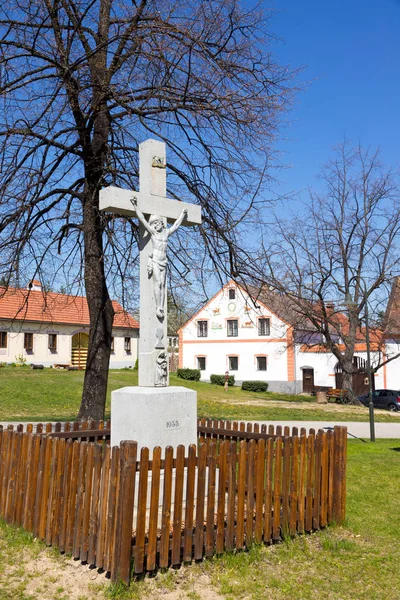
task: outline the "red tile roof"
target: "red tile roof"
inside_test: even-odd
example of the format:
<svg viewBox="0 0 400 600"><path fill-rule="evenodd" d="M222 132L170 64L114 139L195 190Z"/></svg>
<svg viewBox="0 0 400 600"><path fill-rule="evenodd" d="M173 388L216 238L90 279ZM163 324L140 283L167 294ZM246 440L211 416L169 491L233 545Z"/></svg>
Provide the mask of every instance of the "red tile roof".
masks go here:
<svg viewBox="0 0 400 600"><path fill-rule="evenodd" d="M85 297L62 294L51 292L36 291L14 288L5 289L0 287L0 319L49 323L85 325L90 325L88 305ZM138 329L139 325L138 321L122 308L118 302L111 301L115 312L113 327L120 327Z"/></svg>

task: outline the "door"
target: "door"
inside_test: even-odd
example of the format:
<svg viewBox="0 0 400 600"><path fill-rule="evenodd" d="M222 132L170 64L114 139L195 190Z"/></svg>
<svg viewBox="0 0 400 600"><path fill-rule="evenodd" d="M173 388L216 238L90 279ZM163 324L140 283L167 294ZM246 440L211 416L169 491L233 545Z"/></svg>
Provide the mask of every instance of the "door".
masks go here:
<svg viewBox="0 0 400 600"><path fill-rule="evenodd" d="M310 368L309 368L301 370L303 371L303 392L306 393L312 394L314 390L314 369Z"/></svg>
<svg viewBox="0 0 400 600"><path fill-rule="evenodd" d="M88 334L83 332L79 332L72 337L72 342L71 361L72 365L77 367L80 369L85 369L86 365L88 349Z"/></svg>

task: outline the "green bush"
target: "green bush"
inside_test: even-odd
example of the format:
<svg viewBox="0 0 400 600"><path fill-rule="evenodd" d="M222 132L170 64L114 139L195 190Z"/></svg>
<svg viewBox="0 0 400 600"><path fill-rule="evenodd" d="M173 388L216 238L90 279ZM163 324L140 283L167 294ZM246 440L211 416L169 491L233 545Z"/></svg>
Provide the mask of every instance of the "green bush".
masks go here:
<svg viewBox="0 0 400 600"><path fill-rule="evenodd" d="M243 381L242 384L241 389L246 391L259 392L266 392L268 389L268 383L264 381L256 380L252 381Z"/></svg>
<svg viewBox="0 0 400 600"><path fill-rule="evenodd" d="M210 377L210 383L218 385L223 386L225 382L225 375L213 374ZM234 386L235 383L235 379L234 375L230 375L228 379L228 386Z"/></svg>
<svg viewBox="0 0 400 600"><path fill-rule="evenodd" d="M180 378L187 380L199 381L200 379L200 375L201 373L199 369L182 368L177 370L177 376Z"/></svg>

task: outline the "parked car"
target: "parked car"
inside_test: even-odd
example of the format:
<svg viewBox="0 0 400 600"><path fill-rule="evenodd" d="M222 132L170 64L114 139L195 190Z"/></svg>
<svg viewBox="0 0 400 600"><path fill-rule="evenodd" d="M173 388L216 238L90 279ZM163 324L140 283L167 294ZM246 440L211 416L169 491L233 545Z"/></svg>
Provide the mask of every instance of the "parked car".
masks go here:
<svg viewBox="0 0 400 600"><path fill-rule="evenodd" d="M375 390L373 393L373 403L374 407L382 409L387 409L391 411L400 411L400 391L396 390L390 390L382 389L380 390ZM369 402L369 393L359 396L358 398L364 406L368 406Z"/></svg>

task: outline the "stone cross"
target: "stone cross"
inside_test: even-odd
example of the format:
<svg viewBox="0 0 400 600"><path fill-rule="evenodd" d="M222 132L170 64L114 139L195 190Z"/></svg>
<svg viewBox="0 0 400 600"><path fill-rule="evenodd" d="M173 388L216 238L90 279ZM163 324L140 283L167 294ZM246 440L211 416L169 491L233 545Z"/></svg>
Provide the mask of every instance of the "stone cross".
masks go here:
<svg viewBox="0 0 400 600"><path fill-rule="evenodd" d="M201 223L201 210L199 206L166 198L166 147L165 143L150 139L139 145L139 192L111 186L100 191L100 210L126 216L136 216L140 222L140 327L139 350L139 386L148 387L168 386L168 355L166 274L167 260L166 255L168 238L180 225L189 226ZM172 227L167 228L167 223L173 223Z"/></svg>

